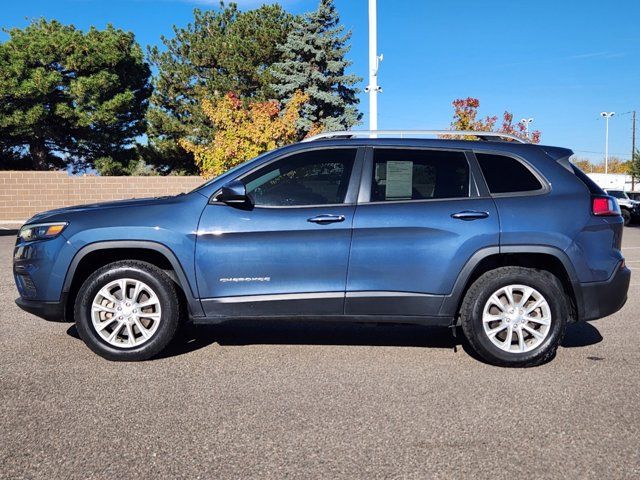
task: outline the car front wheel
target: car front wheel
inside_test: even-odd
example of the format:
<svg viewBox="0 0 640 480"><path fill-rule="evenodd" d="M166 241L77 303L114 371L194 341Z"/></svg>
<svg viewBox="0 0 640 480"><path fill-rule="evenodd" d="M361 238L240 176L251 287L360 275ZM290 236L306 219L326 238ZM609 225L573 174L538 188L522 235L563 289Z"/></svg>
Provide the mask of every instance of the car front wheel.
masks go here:
<svg viewBox="0 0 640 480"><path fill-rule="evenodd" d="M74 314L79 335L89 348L99 355L107 359L117 361L135 361L149 359L164 349L174 336L179 322L179 312L178 297L174 283L163 271L148 263L130 260L111 263L94 272L83 284L76 299Z"/></svg>
<svg viewBox="0 0 640 480"><path fill-rule="evenodd" d="M624 221L624 225L626 226L630 224L631 220L631 212L625 209L622 209L621 213Z"/></svg>
<svg viewBox="0 0 640 480"><path fill-rule="evenodd" d="M495 365L511 367L525 367L538 365L552 359L564 334L570 313L569 305L561 284L553 274L542 270L519 267L501 267L486 273L479 277L468 290L461 308L461 326L470 345L482 358Z"/></svg>

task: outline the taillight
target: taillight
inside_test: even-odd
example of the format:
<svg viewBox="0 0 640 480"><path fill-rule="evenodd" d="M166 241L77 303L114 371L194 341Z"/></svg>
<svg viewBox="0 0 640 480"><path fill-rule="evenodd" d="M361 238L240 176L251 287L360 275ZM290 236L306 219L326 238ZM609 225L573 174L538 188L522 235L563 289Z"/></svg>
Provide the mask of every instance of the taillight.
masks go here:
<svg viewBox="0 0 640 480"><path fill-rule="evenodd" d="M617 202L614 197L608 196L593 196L592 199L592 213L597 216L617 216L621 214L620 208Z"/></svg>

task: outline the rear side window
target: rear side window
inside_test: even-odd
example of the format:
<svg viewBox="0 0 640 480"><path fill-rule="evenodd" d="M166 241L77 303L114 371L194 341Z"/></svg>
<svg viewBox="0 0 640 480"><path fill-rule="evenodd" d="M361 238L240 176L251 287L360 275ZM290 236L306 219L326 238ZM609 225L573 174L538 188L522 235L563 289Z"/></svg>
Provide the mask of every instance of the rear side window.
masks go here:
<svg viewBox="0 0 640 480"><path fill-rule="evenodd" d="M489 188L490 193L495 194L528 192L540 190L543 186L533 173L524 165L519 161L513 158L502 155L482 153L475 153Z"/></svg>
<svg viewBox="0 0 640 480"><path fill-rule="evenodd" d="M371 192L371 202L384 201L417 200L469 197L469 167L464 152L458 152L412 149L374 149L374 165Z"/></svg>

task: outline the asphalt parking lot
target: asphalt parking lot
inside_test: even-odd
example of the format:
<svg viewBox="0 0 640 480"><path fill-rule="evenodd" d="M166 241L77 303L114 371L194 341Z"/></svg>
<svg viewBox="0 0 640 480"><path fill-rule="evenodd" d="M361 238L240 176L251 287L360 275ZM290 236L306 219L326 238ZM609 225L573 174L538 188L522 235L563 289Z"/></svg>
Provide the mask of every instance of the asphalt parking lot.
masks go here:
<svg viewBox="0 0 640 480"><path fill-rule="evenodd" d="M555 360L541 367L523 370L500 369L479 362L459 346L456 352L449 331L408 326L273 322L246 322L188 330L161 359L135 364L110 363L91 353L78 338L73 324L46 322L19 310L14 303L16 293L11 273L13 236L0 234L0 477L5 478L373 478L640 478L640 277L633 277L627 305L617 315L589 324L572 325ZM625 229L624 251L629 267L640 270L640 227Z"/></svg>

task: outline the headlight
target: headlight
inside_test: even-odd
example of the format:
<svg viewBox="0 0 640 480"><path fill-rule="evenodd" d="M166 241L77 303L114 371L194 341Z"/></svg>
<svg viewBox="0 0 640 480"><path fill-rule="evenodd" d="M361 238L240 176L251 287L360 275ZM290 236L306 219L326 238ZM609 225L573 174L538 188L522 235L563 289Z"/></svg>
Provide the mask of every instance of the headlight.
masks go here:
<svg viewBox="0 0 640 480"><path fill-rule="evenodd" d="M57 237L66 227L69 224L65 222L56 222L52 223L46 223L26 225L20 229L19 236L23 241L29 241L51 239Z"/></svg>

